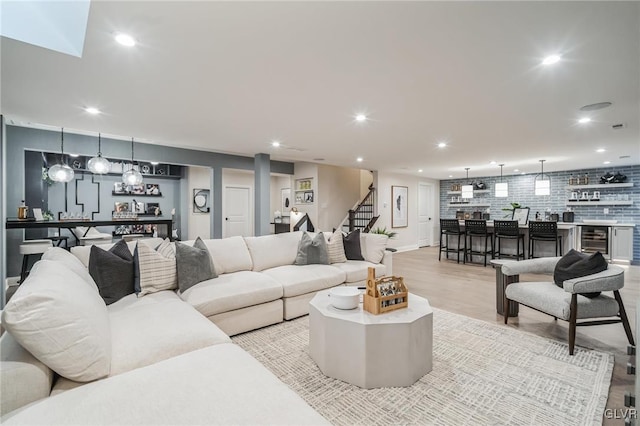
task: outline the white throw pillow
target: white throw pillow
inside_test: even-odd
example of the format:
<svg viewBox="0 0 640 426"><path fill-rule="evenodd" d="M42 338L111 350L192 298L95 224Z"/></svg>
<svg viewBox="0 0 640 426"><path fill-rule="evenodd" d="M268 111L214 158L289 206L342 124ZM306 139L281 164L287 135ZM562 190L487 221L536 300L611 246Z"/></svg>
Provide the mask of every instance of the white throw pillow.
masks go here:
<svg viewBox="0 0 640 426"><path fill-rule="evenodd" d="M43 363L63 377L80 382L92 381L106 376L110 373L111 357L111 334L106 305L98 293L81 278L61 262L42 260L35 264L29 276L16 292L7 304L2 314L2 324L22 346Z"/></svg>
<svg viewBox="0 0 640 426"><path fill-rule="evenodd" d="M388 236L381 234L361 233L361 251L365 260L377 264L381 262L388 242Z"/></svg>
<svg viewBox="0 0 640 426"><path fill-rule="evenodd" d="M134 256L134 260L139 278L140 291L138 297L164 290L173 290L178 288L175 249L173 244L166 238L156 250L143 243L138 244Z"/></svg>
<svg viewBox="0 0 640 426"><path fill-rule="evenodd" d="M88 269L86 268L78 258L65 249L58 247L51 247L42 256L42 260L48 260L60 262L67 266L72 271L78 275L93 288L97 291L98 289L95 282L89 273Z"/></svg>
<svg viewBox="0 0 640 426"><path fill-rule="evenodd" d="M336 230L333 234L329 234L327 241L327 249L329 257L329 264L339 263L343 263L347 261L344 248L343 239L343 235L340 230ZM327 233L325 233L325 237L327 237Z"/></svg>

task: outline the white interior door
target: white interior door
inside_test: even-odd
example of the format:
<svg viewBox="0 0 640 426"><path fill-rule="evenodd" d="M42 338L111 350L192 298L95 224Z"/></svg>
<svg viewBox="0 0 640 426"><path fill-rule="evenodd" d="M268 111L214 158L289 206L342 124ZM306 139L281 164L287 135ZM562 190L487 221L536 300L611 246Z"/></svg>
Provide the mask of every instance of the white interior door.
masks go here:
<svg viewBox="0 0 640 426"><path fill-rule="evenodd" d="M432 245L433 217L433 185L425 183L419 183L418 190L418 228L419 238L418 245L421 247Z"/></svg>
<svg viewBox="0 0 640 426"><path fill-rule="evenodd" d="M250 188L246 187L229 186L225 187L224 210L225 214L224 219L224 237L239 236L251 236L250 216Z"/></svg>

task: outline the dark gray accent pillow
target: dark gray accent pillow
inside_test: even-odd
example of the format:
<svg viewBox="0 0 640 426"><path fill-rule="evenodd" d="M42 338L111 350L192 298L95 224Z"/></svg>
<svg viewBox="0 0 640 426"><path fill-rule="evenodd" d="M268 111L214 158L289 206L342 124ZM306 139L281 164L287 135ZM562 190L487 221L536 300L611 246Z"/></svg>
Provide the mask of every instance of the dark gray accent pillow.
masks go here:
<svg viewBox="0 0 640 426"><path fill-rule="evenodd" d="M304 231L299 243L298 252L294 264L297 265L322 264L329 265L329 258L326 241L323 233L319 231L313 239Z"/></svg>
<svg viewBox="0 0 640 426"><path fill-rule="evenodd" d="M88 269L98 288L100 295L108 306L110 304L134 292L134 264L133 257L125 241L121 240L108 251L103 250L95 245L91 246Z"/></svg>
<svg viewBox="0 0 640 426"><path fill-rule="evenodd" d="M362 257L360 238L360 230L358 229L344 236L343 242L345 253L347 260L365 260L363 256Z"/></svg>
<svg viewBox="0 0 640 426"><path fill-rule="evenodd" d="M554 272L554 283L562 288L565 280L582 277L604 271L608 268L608 264L601 253L597 252L590 255L581 253L572 249L560 259L556 265ZM596 292L592 293L582 293L582 295L591 298L597 297L601 292Z"/></svg>
<svg viewBox="0 0 640 426"><path fill-rule="evenodd" d="M198 283L209 279L218 278L211 261L211 257L207 248L199 236L195 241L193 247L177 242L176 243L176 255L178 284L179 290L183 292Z"/></svg>

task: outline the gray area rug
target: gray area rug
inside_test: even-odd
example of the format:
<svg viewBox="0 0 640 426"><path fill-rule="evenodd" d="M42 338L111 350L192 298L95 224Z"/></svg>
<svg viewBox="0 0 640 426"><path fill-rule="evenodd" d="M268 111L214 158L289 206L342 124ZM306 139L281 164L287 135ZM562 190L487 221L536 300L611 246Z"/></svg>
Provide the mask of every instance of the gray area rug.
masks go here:
<svg viewBox="0 0 640 426"><path fill-rule="evenodd" d="M491 324L434 308L434 359L432 371L410 387L367 390L324 376L308 355L308 316L233 337L233 341L250 353L329 421L337 425L381 425L398 424L479 425L518 424L541 425L572 425L601 424L609 389L614 361L612 354L577 348L574 356L569 356L567 345L513 329Z"/></svg>

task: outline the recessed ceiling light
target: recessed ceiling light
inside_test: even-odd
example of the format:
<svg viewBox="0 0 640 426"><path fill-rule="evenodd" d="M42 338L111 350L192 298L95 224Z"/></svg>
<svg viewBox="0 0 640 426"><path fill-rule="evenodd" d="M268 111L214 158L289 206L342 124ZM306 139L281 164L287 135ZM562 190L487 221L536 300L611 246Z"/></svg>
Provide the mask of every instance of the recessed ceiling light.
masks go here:
<svg viewBox="0 0 640 426"><path fill-rule="evenodd" d="M447 143L445 142L439 142L437 146L440 148L443 148L447 146Z"/></svg>
<svg viewBox="0 0 640 426"><path fill-rule="evenodd" d="M519 172L519 169L514 169L514 172Z"/></svg>
<svg viewBox="0 0 640 426"><path fill-rule="evenodd" d="M542 62L543 65L549 65L554 64L560 61L561 60L561 56L559 55L551 55L544 58L544 60Z"/></svg>
<svg viewBox="0 0 640 426"><path fill-rule="evenodd" d="M581 124L589 123L591 120L592 119L588 117L585 117L581 118L577 121Z"/></svg>
<svg viewBox="0 0 640 426"><path fill-rule="evenodd" d="M361 157L359 157L355 160L358 162L363 162L363 158Z"/></svg>
<svg viewBox="0 0 640 426"><path fill-rule="evenodd" d="M367 116L364 114L357 114L355 118L356 121L359 122L363 122L367 120Z"/></svg>
<svg viewBox="0 0 640 426"><path fill-rule="evenodd" d="M612 162L610 161L604 161L603 164L606 164L604 165L609 164Z"/></svg>
<svg viewBox="0 0 640 426"><path fill-rule="evenodd" d="M131 36L127 34L121 33L120 33L115 36L115 40L120 44L127 47L132 47L136 45L136 43L135 39Z"/></svg>
<svg viewBox="0 0 640 426"><path fill-rule="evenodd" d="M68 155L73 158L75 158L79 157L79 154L69 153Z"/></svg>
<svg viewBox="0 0 640 426"><path fill-rule="evenodd" d="M600 148L596 150L596 152L601 153L605 152L606 150L604 148Z"/></svg>
<svg viewBox="0 0 640 426"><path fill-rule="evenodd" d="M494 165L497 164L496 161L492 161L491 160L490 165Z"/></svg>
<svg viewBox="0 0 640 426"><path fill-rule="evenodd" d="M158 163L160 162L152 161L151 160L150 164L155 166L156 165L160 164Z"/></svg>
<svg viewBox="0 0 640 426"><path fill-rule="evenodd" d="M418 172L421 173L423 172L423 169L419 169Z"/></svg>
<svg viewBox="0 0 640 426"><path fill-rule="evenodd" d="M521 175L524 175L525 173L526 172L521 172Z"/></svg>
<svg viewBox="0 0 640 426"><path fill-rule="evenodd" d="M272 141L271 145L273 146L271 147L280 147L280 142L278 141Z"/></svg>
<svg viewBox="0 0 640 426"><path fill-rule="evenodd" d="M100 114L101 112L100 110L94 107L86 107L85 110L87 113L95 115Z"/></svg>

